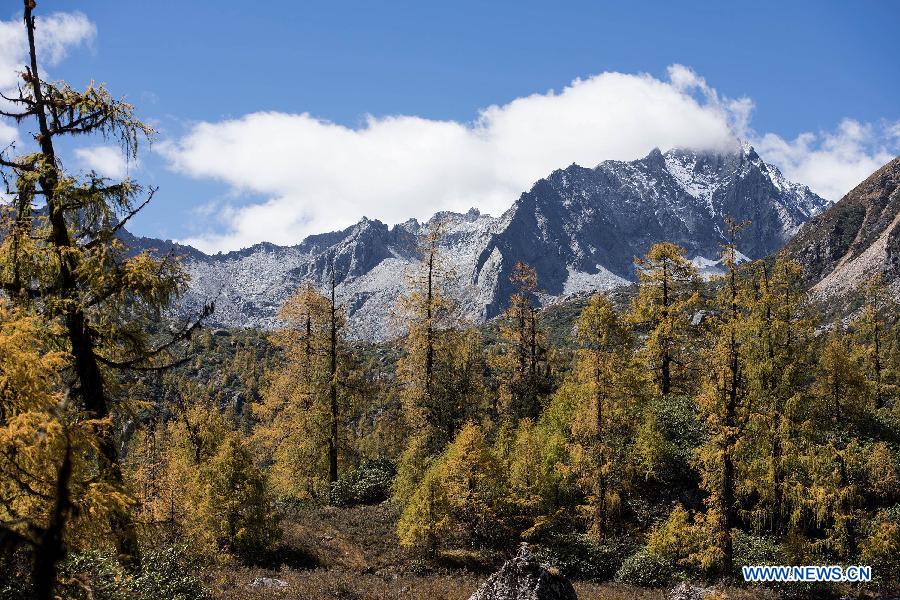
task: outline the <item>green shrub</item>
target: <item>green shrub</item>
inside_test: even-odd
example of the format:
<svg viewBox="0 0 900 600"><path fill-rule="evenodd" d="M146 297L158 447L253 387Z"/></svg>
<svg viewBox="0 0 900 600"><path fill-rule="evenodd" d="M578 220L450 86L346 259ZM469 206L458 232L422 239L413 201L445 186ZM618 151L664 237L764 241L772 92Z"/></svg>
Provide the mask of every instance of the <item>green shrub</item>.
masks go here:
<svg viewBox="0 0 900 600"><path fill-rule="evenodd" d="M164 598L168 600L203 600L209 597L199 579L188 570L183 547L171 547L155 552L147 553L143 558L140 572L136 574L127 573L113 556L93 551L83 553L71 554L61 566L61 580L66 582L59 591L62 597L77 600L156 600Z"/></svg>
<svg viewBox="0 0 900 600"><path fill-rule="evenodd" d="M27 600L34 596L31 584L31 557L24 549L8 550L0 549L0 600Z"/></svg>
<svg viewBox="0 0 900 600"><path fill-rule="evenodd" d="M652 476L658 480L670 482L689 481L693 478L693 458L695 449L701 444L703 437L703 427L694 401L691 397L672 395L664 399L657 398L648 403L635 439L638 463L645 475Z"/></svg>
<svg viewBox="0 0 900 600"><path fill-rule="evenodd" d="M644 549L642 549L628 557L623 563L616 575L616 580L626 583L646 587L663 587L668 585L673 579L675 573L672 564L665 559Z"/></svg>
<svg viewBox="0 0 900 600"><path fill-rule="evenodd" d="M555 536L536 549L535 554L539 561L555 567L566 577L603 581L612 579L620 569L626 557L636 549L634 543L626 538L613 539L596 542L582 534Z"/></svg>
<svg viewBox="0 0 900 600"><path fill-rule="evenodd" d="M207 597L201 581L186 568L187 563L184 557L185 549L180 547L169 547L157 552L147 554L143 559L141 572L133 580L130 585L131 589L137 596L148 600L162 598L173 600L195 600Z"/></svg>
<svg viewBox="0 0 900 600"><path fill-rule="evenodd" d="M736 531L734 539L734 563L735 569L734 574L737 576L741 575L741 567L749 565L775 565L786 564L781 547L773 538L769 537L750 534L742 531Z"/></svg>
<svg viewBox="0 0 900 600"><path fill-rule="evenodd" d="M332 505L344 507L359 505L376 504L388 499L391 494L392 484L397 470L391 461L384 459L366 460L358 467L348 471L334 483L330 492L330 501Z"/></svg>
<svg viewBox="0 0 900 600"><path fill-rule="evenodd" d="M63 598L101 600L123 600L128 597L127 575L115 557L95 551L70 554L60 568L60 581L66 581L65 590L61 595Z"/></svg>

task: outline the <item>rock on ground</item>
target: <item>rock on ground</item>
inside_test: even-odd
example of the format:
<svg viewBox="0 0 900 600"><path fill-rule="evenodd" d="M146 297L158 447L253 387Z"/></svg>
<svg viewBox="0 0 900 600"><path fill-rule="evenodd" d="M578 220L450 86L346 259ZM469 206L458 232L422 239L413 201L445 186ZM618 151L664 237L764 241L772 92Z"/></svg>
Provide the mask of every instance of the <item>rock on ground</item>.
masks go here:
<svg viewBox="0 0 900 600"><path fill-rule="evenodd" d="M560 575L553 573L534 558L527 544L522 544L516 557L508 561L495 573L472 595L468 600L577 600L577 595L571 583Z"/></svg>
<svg viewBox="0 0 900 600"><path fill-rule="evenodd" d="M256 578L249 584L249 587L258 588L283 588L288 586L287 582L281 579L264 577Z"/></svg>
<svg viewBox="0 0 900 600"><path fill-rule="evenodd" d="M704 596L704 589L686 582L682 582L671 589L667 597L667 600L703 600Z"/></svg>

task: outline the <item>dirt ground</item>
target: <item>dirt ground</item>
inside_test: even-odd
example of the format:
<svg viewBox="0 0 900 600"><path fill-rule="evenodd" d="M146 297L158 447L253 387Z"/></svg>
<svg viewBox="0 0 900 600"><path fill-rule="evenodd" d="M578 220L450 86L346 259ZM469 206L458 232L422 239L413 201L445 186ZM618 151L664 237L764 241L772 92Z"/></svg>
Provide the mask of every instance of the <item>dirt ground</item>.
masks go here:
<svg viewBox="0 0 900 600"><path fill-rule="evenodd" d="M206 579L216 597L223 600L249 599L323 600L466 600L488 577L494 567L475 563L454 567L427 565L418 562L398 545L394 531L397 514L388 504L370 507L302 509L284 525L285 564L276 570L224 567L207 572ZM573 581L580 600L664 600L667 592L616 584ZM722 600L753 600L766 597L749 590L724 590L716 596ZM286 587L263 586L253 587L253 582L260 578L278 579L287 583Z"/></svg>

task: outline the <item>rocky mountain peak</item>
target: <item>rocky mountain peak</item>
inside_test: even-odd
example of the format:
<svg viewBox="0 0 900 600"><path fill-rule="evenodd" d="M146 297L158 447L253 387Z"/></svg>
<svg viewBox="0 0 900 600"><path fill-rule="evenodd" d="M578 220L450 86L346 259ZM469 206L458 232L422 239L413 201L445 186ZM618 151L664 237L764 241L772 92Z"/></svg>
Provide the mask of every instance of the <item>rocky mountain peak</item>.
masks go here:
<svg viewBox="0 0 900 600"><path fill-rule="evenodd" d="M659 148L654 147L643 160L651 169L665 169L665 157Z"/></svg>
<svg viewBox="0 0 900 600"><path fill-rule="evenodd" d="M441 220L446 230L440 246L445 269L450 275L444 286L455 295L465 316L475 324L500 314L514 291L508 277L519 260L537 269L540 301L549 304L576 294L623 285L635 279L633 259L645 253L654 242L669 240L684 246L695 262L714 272L726 216L754 221L740 241L740 250L750 258L760 258L780 248L803 223L827 204L804 186L789 181L747 145L728 152L653 149L643 158L632 161L604 161L592 169L574 164L540 179L497 218L472 209L464 213L441 211L423 224L414 218L392 227L367 217L346 229L307 237L297 246L258 245L241 251L212 256L176 244L133 237L130 242L142 248L154 246L173 248L182 255L193 280L182 305L186 312L215 297L217 309L210 323L216 326L273 327L277 308L300 283L308 281L325 289L334 266L340 300L346 304L352 331L361 338L380 339L398 334L395 304L404 291L408 273L418 265L417 238L425 226Z"/></svg>

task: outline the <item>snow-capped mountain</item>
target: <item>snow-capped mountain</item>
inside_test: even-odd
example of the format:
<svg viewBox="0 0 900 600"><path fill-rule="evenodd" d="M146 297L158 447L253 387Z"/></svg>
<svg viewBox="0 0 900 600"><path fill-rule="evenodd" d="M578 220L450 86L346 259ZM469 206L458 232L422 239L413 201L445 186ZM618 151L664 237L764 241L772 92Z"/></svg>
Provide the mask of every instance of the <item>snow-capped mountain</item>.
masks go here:
<svg viewBox="0 0 900 600"><path fill-rule="evenodd" d="M447 288L456 296L465 315L477 324L502 312L513 289L508 277L518 260L528 263L537 270L541 301L548 304L576 293L624 285L634 279L633 260L656 242L666 240L681 244L696 262L712 273L723 241L724 217L753 221L740 238L739 249L751 259L765 256L780 248L812 216L822 211L827 202L802 185L788 181L776 168L766 163L749 145L728 153L697 152L677 149L662 153L656 148L644 158L630 162L606 161L591 169L575 165L555 171L521 195L504 214L496 218L471 210L467 214L441 213L431 219L442 219L446 233L441 242ZM396 301L404 291L407 278L418 262L417 237L427 225L414 220L390 227L376 220L365 219L342 231L310 236L296 246L284 247L264 243L239 251L210 256L188 247L152 239L131 237L125 241L137 248L173 249L182 256L193 280L180 308L186 315L197 310L205 301L216 300L212 325L269 328L275 325L277 308L303 281L325 288L334 262L340 299L347 306L352 333L359 338L384 339L402 330L395 314Z"/></svg>

